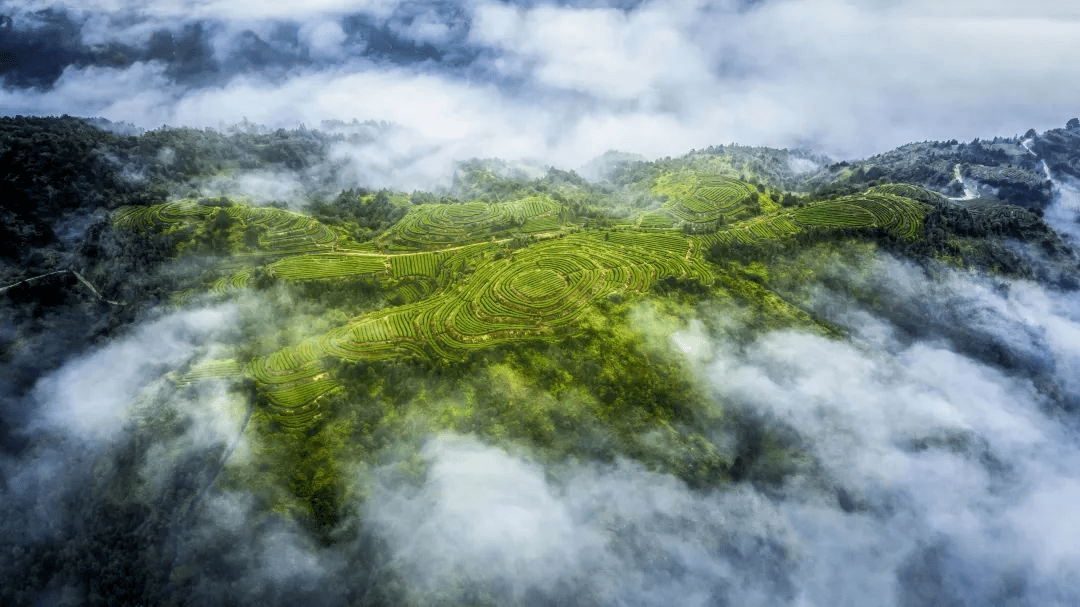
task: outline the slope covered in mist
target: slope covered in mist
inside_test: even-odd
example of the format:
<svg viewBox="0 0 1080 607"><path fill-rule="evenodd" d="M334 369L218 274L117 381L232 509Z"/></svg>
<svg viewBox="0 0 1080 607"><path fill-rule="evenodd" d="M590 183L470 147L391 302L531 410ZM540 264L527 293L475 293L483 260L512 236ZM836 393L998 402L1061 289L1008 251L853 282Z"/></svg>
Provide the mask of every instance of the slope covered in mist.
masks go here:
<svg viewBox="0 0 1080 607"><path fill-rule="evenodd" d="M813 605L1074 604L1080 576L1077 464L1080 360L1077 236L1080 126L983 141L914 143L861 161L834 162L819 153L731 145L650 161L609 153L581 171L487 158L458 164L451 186L433 191L372 190L345 150L374 144L397 127L373 123L327 123L320 129L139 129L77 119L4 118L0 154L10 171L3 183L2 341L0 590L4 604L570 604Z"/></svg>

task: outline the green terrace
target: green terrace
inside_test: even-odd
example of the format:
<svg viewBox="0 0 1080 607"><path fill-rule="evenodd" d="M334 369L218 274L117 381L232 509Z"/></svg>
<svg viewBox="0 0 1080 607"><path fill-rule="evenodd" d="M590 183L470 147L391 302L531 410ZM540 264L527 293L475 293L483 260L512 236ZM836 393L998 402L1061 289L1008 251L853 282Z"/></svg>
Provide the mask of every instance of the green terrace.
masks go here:
<svg viewBox="0 0 1080 607"><path fill-rule="evenodd" d="M256 272L287 283L325 283L366 278L390 295L390 304L246 363L233 360L210 361L176 376L181 384L216 378L251 378L274 416L284 427L305 428L320 418L320 398L339 389L330 361L349 363L407 358L449 362L462 361L473 351L528 340L557 341L575 333L578 323L603 300L642 297L660 281L695 281L781 308L790 307L765 287L707 262L705 253L720 246L753 247L803 234L815 236L838 232L877 231L910 241L919 237L931 194L910 185L881 185L861 193L763 212L757 187L729 177L674 173L658 180L654 190L667 197L660 209L641 211L632 223L613 228L585 228L565 206L545 196L530 196L504 203L422 204L411 207L402 219L369 242L357 243L339 229L294 211L185 200L147 207L124 207L114 212L114 225L148 234L174 235L178 254L206 246L218 247L244 264L208 284L205 291L222 294L249 287ZM790 317L806 316L797 309L790 309Z"/></svg>

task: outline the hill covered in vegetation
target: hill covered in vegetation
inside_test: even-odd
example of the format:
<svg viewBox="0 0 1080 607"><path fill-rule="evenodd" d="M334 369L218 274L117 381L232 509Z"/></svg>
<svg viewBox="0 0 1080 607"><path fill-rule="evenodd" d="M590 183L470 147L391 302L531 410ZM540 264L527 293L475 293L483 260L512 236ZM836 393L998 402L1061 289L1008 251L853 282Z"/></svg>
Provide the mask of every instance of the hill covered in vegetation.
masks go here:
<svg viewBox="0 0 1080 607"><path fill-rule="evenodd" d="M98 602L186 603L193 597L237 598L224 587L210 590L200 550L222 551L177 535L194 518L209 516L219 495L250 495L252 521L286 521L323 547L350 546L346 559L368 577L350 590L354 604L532 603L498 585L463 573L465 587L419 591L401 586L411 573L394 567L385 538L359 522L378 507L381 482L420 488L432 472L431 437L464 436L530 458L556 472L568 464L632 465L703 494L745 486L777 496L797 478L826 484L821 456L798 432L747 405L698 372L720 343L733 352L750 351L766 337L787 332L839 344L867 340L847 313L855 307L891 326L901 344L933 336L964 357L1032 384L1048 408L1071 415L1078 409L1074 386L1030 348L989 340L977 322L957 321L952 311L898 294L881 268L903 268L932 283L956 274L1072 292L1080 273L1073 244L1043 218L1055 199L1050 173L1076 176L1079 128L987 141L912 144L863 161L835 163L811 153L727 145L654 161L599 159L594 180L557 168L518 167L495 159L462 163L451 186L440 192L370 190L349 181L333 145L386 125L355 125L346 132L164 129L142 133L80 119L0 119L0 157L10 173L2 182L2 304L5 311L2 443L10 458L45 448L35 434L49 378L113 342L137 338L152 351L155 337L137 329L199 310L226 310L229 320L204 339L196 319L166 339L188 342L183 354L155 359L125 386L124 410L87 436L123 434L99 450L81 506L68 512L70 525L29 537L5 528L20 548L0 555L4 604L25 604L48 592L84 593ZM244 196L243 185L276 173L292 176L287 194ZM188 440L204 417L220 416L229 430L209 441ZM829 490L847 511L870 507L842 487ZM969 449L935 434L921 448Z"/></svg>

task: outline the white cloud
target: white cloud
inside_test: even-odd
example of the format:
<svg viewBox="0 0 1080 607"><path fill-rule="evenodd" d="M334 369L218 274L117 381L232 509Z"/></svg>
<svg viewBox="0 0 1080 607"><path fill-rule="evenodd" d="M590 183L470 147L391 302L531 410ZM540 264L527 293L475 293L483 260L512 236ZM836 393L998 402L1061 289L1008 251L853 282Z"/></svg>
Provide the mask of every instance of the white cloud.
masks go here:
<svg viewBox="0 0 1080 607"><path fill-rule="evenodd" d="M744 52L756 80L782 86L773 97L790 99L791 111L806 118L832 148L866 154L868 142L872 149L927 138L963 138L1020 132L1025 120L1040 128L1055 126L1074 108L1076 65L1053 59L1067 57L1080 30L1080 22L1038 17L1055 11L1031 11L1023 18L989 18L976 4L947 16L930 16L902 3L889 10L887 18L878 10L853 3L792 1L768 4L750 13L742 24L750 38L763 42ZM856 132L845 132L844 125L851 125L862 131L860 142Z"/></svg>
<svg viewBox="0 0 1080 607"><path fill-rule="evenodd" d="M410 601L417 604L456 604L480 593L500 604L574 603L585 598L598 604L645 605L667 604L674 595L681 605L708 605L725 596L741 604L759 604L749 599L773 598L776 580L753 574L763 559L775 558L778 571L789 565L788 559L769 550L769 541L790 541L789 528L772 503L751 492L736 490L725 494L697 495L670 476L653 473L624 462L604 467L569 465L553 481L537 463L463 437L444 436L432 440L423 452L431 463L424 483L418 488L401 487L391 481L393 474L378 473L383 478L365 511L366 524L388 544L393 556L392 567L406 578Z"/></svg>
<svg viewBox="0 0 1080 607"><path fill-rule="evenodd" d="M90 13L136 14L162 19L180 19L184 20L201 19L244 20L277 19L300 19L313 16L351 12L363 12L382 17L389 16L401 2L397 0L308 0L302 3L285 0L88 0L76 2L45 0L30 0L26 2L7 2L3 4L17 4L27 12L61 8Z"/></svg>
<svg viewBox="0 0 1080 607"><path fill-rule="evenodd" d="M112 439L121 433L137 408L141 396L155 385L163 381L165 373L174 369L195 355L199 346L213 334L226 328L231 318L230 310L203 309L174 314L141 326L130 336L116 340L103 348L73 361L41 380L35 388L35 399L41 408L43 427L63 429L76 436L90 440Z"/></svg>
<svg viewBox="0 0 1080 607"><path fill-rule="evenodd" d="M728 4L658 0L630 11L546 5L518 9L495 3L466 3L456 12L421 11L391 23L398 33L418 42L445 43L471 15L468 44L488 49L472 68L448 68L432 63L418 69L358 59L346 48L340 15L353 10L388 16L395 3L205 3L159 2L145 8L156 19L183 11L187 17L222 19L214 28L217 59L224 62L236 30L273 28L272 19L299 19L301 39L322 62L320 67L265 76L252 72L212 87L189 88L170 81L162 65L140 62L125 69L69 67L51 92L3 89L0 110L5 113L65 113L95 115L155 128L163 124L217 126L249 119L278 128L328 119L392 120L416 137L406 148L432 150L410 160L398 154L394 172L417 180L413 187L399 178L391 182L407 190L445 181L452 162L474 156L528 158L571 169L612 148L655 157L728 142L793 147L811 145L838 156L868 155L912 140L980 137L1054 127L1076 112L1075 100L1080 97L1080 65L1069 59L1080 36L1080 20L1058 3L1027 4L891 2L887 3L787 0L761 3L742 11ZM97 16L85 34L102 43L113 27L119 40L147 35L151 29ZM85 8L119 12L128 5L103 3ZM476 77L486 69L517 85Z"/></svg>
<svg viewBox="0 0 1080 607"><path fill-rule="evenodd" d="M1080 497L1080 483L1071 478L1064 478L1056 485L1041 485L1011 513L1012 522L1033 545L1033 563L1044 574L1050 576L1077 575L1080 571L1077 567L1080 562L1080 519L1075 514L1072 507ZM1047 524L1052 521L1054 526L1052 533L1047 533Z"/></svg>
<svg viewBox="0 0 1080 607"><path fill-rule="evenodd" d="M237 172L233 174L215 175L198 184L201 195L209 197L224 196L256 204L275 202L295 203L304 200L307 190L299 175L293 172L283 171L254 170Z"/></svg>
<svg viewBox="0 0 1080 607"><path fill-rule="evenodd" d="M1053 202L1046 210L1046 220L1075 247L1080 246L1080 184L1070 179L1060 180L1054 179L1055 195Z"/></svg>
<svg viewBox="0 0 1080 607"><path fill-rule="evenodd" d="M444 44L450 41L456 27L462 25L455 20L448 23L436 10L431 9L409 16L409 24L391 22L390 27L400 36L418 43Z"/></svg>
<svg viewBox="0 0 1080 607"><path fill-rule="evenodd" d="M0 112L10 115L19 114L68 114L110 118L120 122L130 122L144 127L161 126L172 118L172 105L181 91L164 76L164 66L155 62L139 63L123 68L87 67L83 68L67 67L49 92L5 88L0 91Z"/></svg>
<svg viewBox="0 0 1080 607"><path fill-rule="evenodd" d="M707 361L713 356L712 344L701 321L695 319L690 322L688 327L674 332L671 336L672 345L691 360L699 362Z"/></svg>
<svg viewBox="0 0 1080 607"><path fill-rule="evenodd" d="M302 41L306 43L312 55L318 58L329 59L342 56L344 50L343 45L348 37L338 22L328 20L314 22L306 24L301 28L300 35Z"/></svg>
<svg viewBox="0 0 1080 607"><path fill-rule="evenodd" d="M934 593L936 603L946 599L994 603L1002 599L994 577L1005 573L1026 580L1022 595L1035 601L1075 595L1069 588L1080 569L1079 553L1071 548L1080 519L1069 507L1076 494L1071 469L1080 463L1080 452L1067 431L1043 413L1045 404L1027 381L1015 379L940 347L919 342L890 354L896 344L871 344L866 350L818 336L775 332L743 350L723 346L708 372L720 393L798 434L830 481L817 481L843 488L851 513L812 507L805 492L814 482L800 475L789 480L781 508L789 517L807 559L798 576L806 604L835 604L838 589L849 597L876 587L881 594L868 601L875 604L906 604L887 590ZM925 568L949 571L942 589L919 588ZM812 563L839 563L855 572L841 581ZM921 577L906 581L902 575L913 566ZM944 564L921 560L944 552ZM1040 572L1029 576L1026 567L1036 564Z"/></svg>
<svg viewBox="0 0 1080 607"><path fill-rule="evenodd" d="M432 460L428 483L415 495L386 489L377 492L371 506L371 521L392 544L393 558L404 563L411 584L427 593L454 596L454 587L478 579L505 579L515 584L512 594L520 602L529 586L552 587L561 577L572 576L579 567L577 551L583 546L599 541L577 532L571 513L544 480L543 470L534 464L464 439L444 437L433 440L424 451Z"/></svg>
<svg viewBox="0 0 1080 607"><path fill-rule="evenodd" d="M524 12L500 5L488 5L478 9L471 35L476 42L497 47L504 51L521 57L525 65L531 66L538 82L546 86L583 92L601 99L655 104L653 97L662 94L665 89L686 87L709 77L707 67L701 52L680 33L679 23L672 23L672 15L660 10L643 10L629 14L613 9L576 9L556 7L541 7Z"/></svg>

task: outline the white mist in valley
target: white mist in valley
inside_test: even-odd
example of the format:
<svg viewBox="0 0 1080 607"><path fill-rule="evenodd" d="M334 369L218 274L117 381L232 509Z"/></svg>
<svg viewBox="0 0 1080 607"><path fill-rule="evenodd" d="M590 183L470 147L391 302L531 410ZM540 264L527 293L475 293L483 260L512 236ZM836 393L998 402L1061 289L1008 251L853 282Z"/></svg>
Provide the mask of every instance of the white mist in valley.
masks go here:
<svg viewBox="0 0 1080 607"><path fill-rule="evenodd" d="M117 479L131 474L135 478L117 498L151 504L167 496L181 496L174 483L178 471L192 464L191 458L204 458L187 472L204 484L212 480L205 472L217 470L225 450L234 447L245 420L247 404L216 382L185 394L178 392L171 375L179 366L211 355L235 322L235 310L230 307L188 309L145 321L121 338L71 360L39 380L23 406L31 417L9 442L22 448L0 455L0 470L3 474L0 536L12 545L23 545L47 538L62 538L91 530L104 493L115 489ZM140 454L133 469L130 461L132 448ZM186 504L174 503L167 509L182 509Z"/></svg>
<svg viewBox="0 0 1080 607"><path fill-rule="evenodd" d="M848 339L790 330L733 338L731 317L703 315L666 334L671 350L711 391L716 422L710 441L730 450L748 429L772 437L771 470L751 470L740 480L712 489L692 489L679 479L628 460L543 462L527 449L494 446L469 435L431 435L418 455L390 450L378 465L342 463L358 470L341 523L327 538L265 508L259 496L234 485L214 486L222 457L258 470L257 453L240 436L246 407L218 383L199 390L176 390L165 376L188 361L219 356L237 320L235 308L217 308L180 312L138 325L119 340L73 360L41 380L33 394L40 412L30 453L4 456L4 537L22 543L69 534L88 542L104 533L99 509L119 483L136 492L145 557L161 566L164 588L182 587L186 601L331 604L404 600L419 605L483 602L510 605L869 605L1073 605L1080 601L1080 443L1076 416L1080 397L1080 296L1025 281L990 277L939 267L923 268L882 254L859 270L839 264L807 290L789 294L817 316L849 332ZM155 437L144 428L168 409L183 422ZM875 293L869 302L845 293ZM82 513L73 498L96 508Z"/></svg>
<svg viewBox="0 0 1080 607"><path fill-rule="evenodd" d="M43 418L41 430L57 431L89 441L109 440L122 433L127 425L135 419L138 403L146 400L146 393L163 385L171 386L165 375L188 362L217 335L221 335L235 319L235 310L225 309L199 309L168 315L140 326L126 338L118 340L94 352L69 362L60 369L40 380L33 394Z"/></svg>
<svg viewBox="0 0 1080 607"><path fill-rule="evenodd" d="M1053 180L1055 191L1055 197L1053 203L1046 209L1045 218L1058 232L1068 237L1070 241L1070 245L1074 247L1080 247L1080 185L1071 179L1061 180Z"/></svg>
<svg viewBox="0 0 1080 607"><path fill-rule="evenodd" d="M419 603L460 602L487 595L500 604L669 604L674 596L680 605L1071 605L1080 600L1080 479L1080 451L1075 414L1044 394L1027 375L990 366L956 351L941 339L911 340L895 327L851 303L842 318L859 320L852 342L785 330L743 344L710 336L698 322L671 337L715 392L718 408L753 418L785 440L788 471L780 483L741 482L718 490L692 491L678 480L625 461L609 465L569 463L546 469L528 457L457 436L433 438L424 452L431 464L423 485L402 488L383 482L368 508L367 523L389 543L394 567L406 577ZM925 296L973 307L974 330L994 332L1005 347L1030 352L1029 335L1038 341L1035 351L1073 403L1080 388L1080 316L1075 295L1049 292L1025 282L991 286L964 274L950 272L932 285L919 269L885 258L874 273L897 282L895 307L911 306Z"/></svg>

